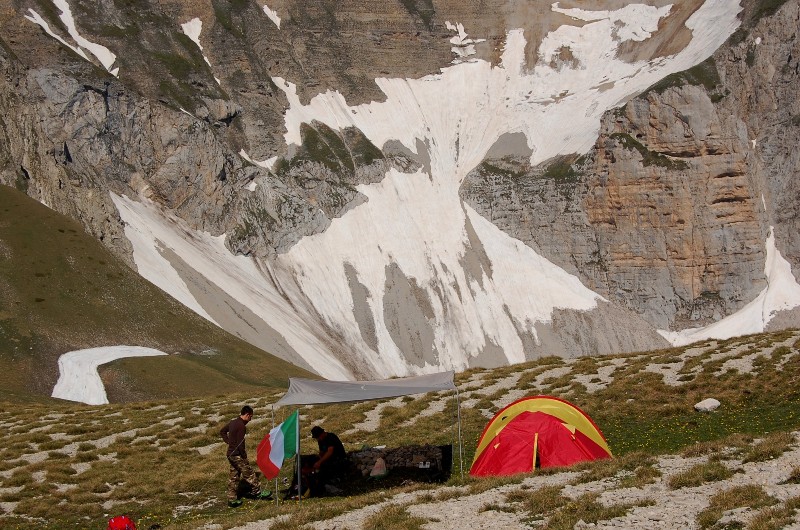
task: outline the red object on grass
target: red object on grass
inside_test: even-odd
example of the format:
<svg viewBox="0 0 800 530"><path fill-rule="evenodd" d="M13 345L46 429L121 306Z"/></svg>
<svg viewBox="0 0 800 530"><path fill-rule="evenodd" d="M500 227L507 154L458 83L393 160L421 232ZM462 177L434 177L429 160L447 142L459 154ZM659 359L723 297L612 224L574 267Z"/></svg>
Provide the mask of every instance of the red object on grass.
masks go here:
<svg viewBox="0 0 800 530"><path fill-rule="evenodd" d="M132 519L125 515L120 516L116 516L110 519L108 522L107 530L136 530L136 526Z"/></svg>

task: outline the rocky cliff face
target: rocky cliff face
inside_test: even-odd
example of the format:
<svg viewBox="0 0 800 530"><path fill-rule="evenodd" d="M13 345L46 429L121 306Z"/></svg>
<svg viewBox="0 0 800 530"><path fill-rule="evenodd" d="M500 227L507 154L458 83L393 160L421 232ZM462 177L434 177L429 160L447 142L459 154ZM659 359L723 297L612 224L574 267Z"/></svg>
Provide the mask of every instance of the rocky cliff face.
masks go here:
<svg viewBox="0 0 800 530"><path fill-rule="evenodd" d="M579 276L588 286L619 304L634 310L662 329L679 329L709 324L740 309L766 287L764 241L773 225L780 250L797 271L796 218L797 175L797 91L793 87L798 75L797 5L789 2L770 18L759 4L749 5L743 15L746 24L713 57L688 71L668 77L603 118L600 135L593 148L585 155L558 157L531 169L524 158L487 159L466 181L461 193L478 211L567 270Z"/></svg>
<svg viewBox="0 0 800 530"><path fill-rule="evenodd" d="M773 225L779 251L796 267L796 150L797 2L766 12L759 3L744 6L739 32L702 65L678 74L709 57L740 25L736 2L559 7L508 1L465 5L449 2L313 2L186 1L70 3L64 0L18 0L0 10L0 180L75 218L146 277L210 320L260 346L329 377L384 376L477 365L496 365L554 353L565 355L643 349L667 344L654 330L709 324L737 311L768 287L766 239Z"/></svg>
<svg viewBox="0 0 800 530"><path fill-rule="evenodd" d="M731 44L717 54L721 80L729 94L720 101L720 111L737 117L740 134L745 131L754 155L750 168L750 173L757 186L756 190L763 194L768 222L774 226L777 244L796 272L800 263L800 245L798 241L798 195L800 183L796 177L800 168L800 154L796 148L800 133L800 100L796 86L800 73L800 42L797 31L800 11L796 2L785 2L773 16L767 16L770 12L756 6L751 7L753 17L763 16L758 21L734 35Z"/></svg>
<svg viewBox="0 0 800 530"><path fill-rule="evenodd" d="M735 117L717 111L704 88L683 84L660 92L653 90L605 116L598 141L587 156L560 158L539 169L488 160L470 177L462 192L470 203L501 226L583 280L586 284L606 297L643 315L660 328L707 324L737 310L765 287L763 264L765 258L766 218L747 158L752 149L746 137L731 136L737 125ZM496 166L512 172L493 171Z"/></svg>

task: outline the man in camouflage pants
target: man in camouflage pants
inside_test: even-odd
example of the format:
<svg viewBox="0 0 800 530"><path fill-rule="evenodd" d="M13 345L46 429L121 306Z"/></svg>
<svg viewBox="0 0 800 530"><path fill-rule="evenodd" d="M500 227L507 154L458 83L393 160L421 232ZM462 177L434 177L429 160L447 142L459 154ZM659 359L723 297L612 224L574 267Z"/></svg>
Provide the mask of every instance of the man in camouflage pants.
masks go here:
<svg viewBox="0 0 800 530"><path fill-rule="evenodd" d="M248 461L245 445L246 425L253 417L253 409L246 404L241 410L239 417L232 420L220 431L222 438L228 446L227 457L230 464L229 480L227 494L229 507L239 507L243 502L238 496L238 489L240 481L244 481L249 485L250 495L257 499L269 499L273 494L269 491L262 491L259 480Z"/></svg>

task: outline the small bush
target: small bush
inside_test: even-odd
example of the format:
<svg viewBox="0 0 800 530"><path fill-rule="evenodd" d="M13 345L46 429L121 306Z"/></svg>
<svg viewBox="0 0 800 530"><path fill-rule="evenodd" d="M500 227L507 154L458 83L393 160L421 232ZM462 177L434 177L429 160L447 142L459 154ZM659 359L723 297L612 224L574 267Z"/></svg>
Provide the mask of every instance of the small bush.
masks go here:
<svg viewBox="0 0 800 530"><path fill-rule="evenodd" d="M83 463L88 462L92 462L98 460L98 456L92 452L79 452L74 459L78 462L82 462Z"/></svg>
<svg viewBox="0 0 800 530"><path fill-rule="evenodd" d="M678 489L686 487L695 487L708 482L714 482L727 479L733 476L733 472L719 461L716 460L697 465L685 471L672 476L668 482L668 486L672 489Z"/></svg>
<svg viewBox="0 0 800 530"><path fill-rule="evenodd" d="M791 350L785 346L781 346L777 348L772 352L772 360L777 361L783 357L790 354Z"/></svg>
<svg viewBox="0 0 800 530"><path fill-rule="evenodd" d="M752 485L737 486L718 493L712 497L707 508L699 513L697 517L698 525L702 528L708 528L717 523L725 512L737 508L745 507L754 508L759 508L775 504L778 501L766 494L760 486Z"/></svg>
<svg viewBox="0 0 800 530"><path fill-rule="evenodd" d="M93 432L93 428L91 426L84 424L78 424L74 425L68 425L63 433L69 436L81 435Z"/></svg>
<svg viewBox="0 0 800 530"><path fill-rule="evenodd" d="M652 456L642 452L633 452L618 458L605 459L589 462L579 463L570 469L585 471L576 482L581 483L591 482L615 476L622 471L634 473L639 469L643 467L651 467L657 462Z"/></svg>
<svg viewBox="0 0 800 530"><path fill-rule="evenodd" d="M751 448L745 456L743 462L761 462L776 458L786 452L795 441L792 434L784 432L768 434L764 439Z"/></svg>
<svg viewBox="0 0 800 530"><path fill-rule="evenodd" d="M366 519L363 524L363 528L369 528L375 530L421 530L428 520L410 515L407 511L405 505L391 504Z"/></svg>
<svg viewBox="0 0 800 530"><path fill-rule="evenodd" d="M568 500L561 495L561 486L546 486L533 491L521 490L513 491L506 496L506 501L513 503L520 503L522 510L527 513L529 517L535 520L551 515L556 510L566 504Z"/></svg>
<svg viewBox="0 0 800 530"><path fill-rule="evenodd" d="M518 484L524 480L528 475L523 473L506 476L479 478L469 483L468 487L469 494L474 495L499 487L510 484Z"/></svg>
<svg viewBox="0 0 800 530"><path fill-rule="evenodd" d="M741 450L743 448L748 447L753 440L752 435L738 434L733 435L719 440L714 440L703 442L698 442L684 449L681 453L682 456L688 458L708 455L712 454L716 455L727 449L733 448Z"/></svg>
<svg viewBox="0 0 800 530"><path fill-rule="evenodd" d="M787 479L781 484L800 484L800 467L795 466L791 471Z"/></svg>
<svg viewBox="0 0 800 530"><path fill-rule="evenodd" d="M21 470L16 472L8 479L3 482L4 487L10 487L25 486L29 484L33 483L33 479L30 473L26 471Z"/></svg>
<svg viewBox="0 0 800 530"><path fill-rule="evenodd" d="M654 483L663 474L658 469L652 466L643 466L636 468L633 475L623 478L620 482L619 487L632 487L639 488L648 484Z"/></svg>
<svg viewBox="0 0 800 530"><path fill-rule="evenodd" d="M783 505L766 508L762 510L751 519L748 525L748 530L779 530L788 527L793 521L795 512L800 506L800 497L794 497L786 501Z"/></svg>
<svg viewBox="0 0 800 530"><path fill-rule="evenodd" d="M20 462L13 462L9 460L4 459L0 459L0 471L6 471L20 466Z"/></svg>
<svg viewBox="0 0 800 530"><path fill-rule="evenodd" d="M482 506L478 511L480 512L493 511L512 513L516 513L516 511L513 507L505 505L501 505L496 503L491 503Z"/></svg>
<svg viewBox="0 0 800 530"><path fill-rule="evenodd" d="M557 511L542 528L546 530L571 530L581 520L589 524L624 516L632 508L638 506L652 505L652 501L648 500L637 503L605 506L598 502L598 494L591 493L569 502Z"/></svg>

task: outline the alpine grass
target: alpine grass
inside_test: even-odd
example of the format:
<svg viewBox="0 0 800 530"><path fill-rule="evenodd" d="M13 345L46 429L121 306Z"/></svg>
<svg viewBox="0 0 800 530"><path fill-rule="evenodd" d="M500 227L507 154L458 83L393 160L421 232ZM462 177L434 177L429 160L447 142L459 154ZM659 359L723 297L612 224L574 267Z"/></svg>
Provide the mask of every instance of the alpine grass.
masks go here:
<svg viewBox="0 0 800 530"><path fill-rule="evenodd" d="M698 464L685 471L672 476L668 481L668 485L671 489L675 489L698 486L710 482L714 482L724 480L733 476L734 472L717 460L711 460L709 462Z"/></svg>
<svg viewBox="0 0 800 530"><path fill-rule="evenodd" d="M507 497L481 503L487 510L514 511L549 528L565 528L583 518L584 522L605 520L625 514L633 505L608 506L601 497L583 496L580 505L561 494L561 487L530 483L528 474L488 479L461 477L460 466L468 472L478 439L488 419L486 412L464 404L486 399L492 411L513 398L509 392L523 390L534 396L554 384L567 389L556 397L571 399L601 427L615 458L565 468L537 470L532 476L543 481L550 474L562 474L565 486L601 481L622 488L639 488L663 479L672 488L685 488L731 478L739 461L758 462L775 458L797 446L789 432L800 429L800 400L792 382L800 378L800 356L781 353L779 362L753 363L752 372L717 374L725 361L754 351L772 354L778 344L794 346L800 332L792 331L698 344L682 348L578 361L579 371L571 372L573 363L552 357L504 368L498 377L492 370L473 370L456 375L462 405L463 463L454 445L453 473L445 484L414 483L401 487L377 485L373 490L343 498L335 497L296 502L246 501L240 509L231 511L226 504L227 463L218 431L245 403L256 407L256 416L248 426L248 450L254 454L256 444L273 425L271 404L284 392L276 387L225 395L199 396L92 407L59 401L5 401L0 408L0 427L5 435L0 451L0 502L10 510L2 515L0 526L23 529L97 528L109 514L128 513L144 528L157 524L166 529L179 530L219 524L224 528L265 519L275 528L296 528L388 500L403 491L417 496L416 503L434 503L500 490ZM376 408L376 402L301 407L301 453L317 453L316 444L307 433L314 423L339 434L349 451L376 445L457 444L457 402L454 394L442 393L402 399L403 407L383 407L374 426L357 428ZM734 490L734 501L718 498L701 519L716 523L715 507L736 504L762 510L765 524L785 517L781 506L768 506L769 499L747 490ZM677 453L709 460L681 473L661 476L658 456ZM611 359L618 363L606 386L589 393L575 375L589 376ZM690 363L692 379L668 384L662 375L645 371L650 364L673 365L678 376ZM408 507L384 514L387 524L424 525L424 518L416 518ZM712 414L696 413L692 405L709 395L721 400L722 406ZM286 464L279 479L278 491L291 479L292 465ZM292 410L276 407L273 422L281 422ZM800 482L800 471L787 469L787 483ZM540 376L555 368L567 369L546 382ZM491 382L503 384L484 395Z"/></svg>
<svg viewBox="0 0 800 530"><path fill-rule="evenodd" d="M736 486L718 493L712 496L708 507L697 515L697 523L703 529L711 527L717 523L725 512L736 508L745 507L754 509L772 505L778 503L775 499L766 494L760 486L752 485L747 485L743 486Z"/></svg>

